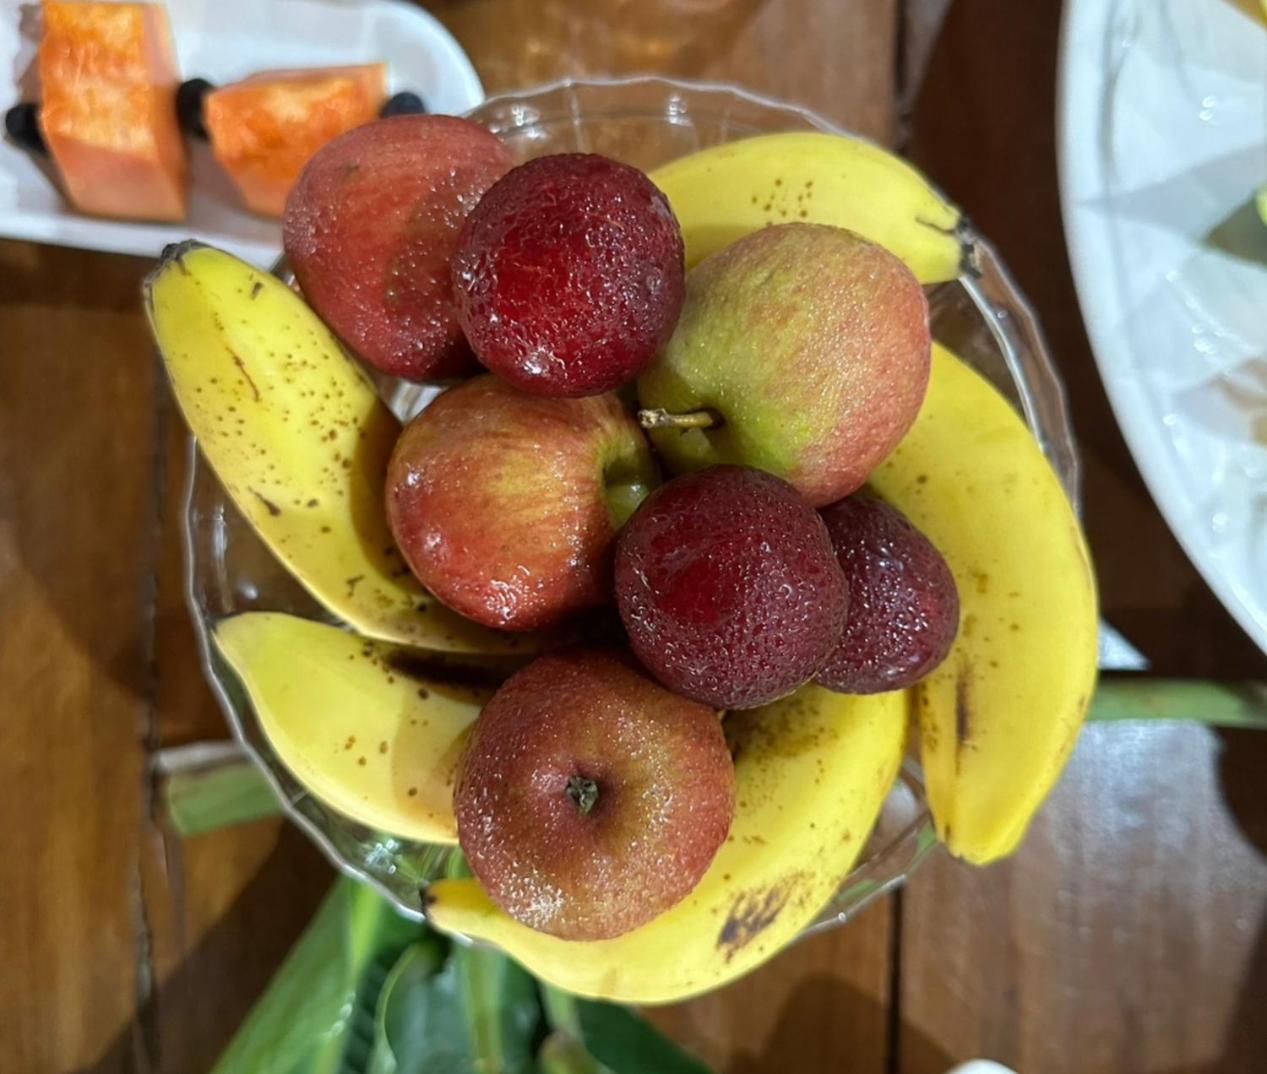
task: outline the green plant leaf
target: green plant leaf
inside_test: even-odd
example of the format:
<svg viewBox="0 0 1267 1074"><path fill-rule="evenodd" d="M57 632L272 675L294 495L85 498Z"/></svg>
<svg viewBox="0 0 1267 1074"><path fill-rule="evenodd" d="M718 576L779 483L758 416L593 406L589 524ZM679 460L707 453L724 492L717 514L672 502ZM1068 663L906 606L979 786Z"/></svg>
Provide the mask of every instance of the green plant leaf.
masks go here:
<svg viewBox="0 0 1267 1074"><path fill-rule="evenodd" d="M539 984L542 1005L548 1023L552 1030L564 1032L575 1039L579 1039L581 1035L581 1028L578 1007L578 998L574 995L541 980Z"/></svg>
<svg viewBox="0 0 1267 1074"><path fill-rule="evenodd" d="M538 1074L608 1074L607 1069L603 1067L567 1032L555 1029L543 1042L539 1051L537 1066Z"/></svg>
<svg viewBox="0 0 1267 1074"><path fill-rule="evenodd" d="M581 1032L580 1039L587 1052L615 1074L712 1074L708 1067L658 1031L632 1010L617 1005L576 998L575 1003Z"/></svg>
<svg viewBox="0 0 1267 1074"><path fill-rule="evenodd" d="M534 980L526 972L495 951L454 946L444 970L435 974L432 963L417 957L412 947L390 973L379 998L373 1052L365 1074L530 1074L541 1026L541 1013Z"/></svg>
<svg viewBox="0 0 1267 1074"><path fill-rule="evenodd" d="M615 1074L711 1074L709 1068L663 1035L635 1012L621 1006L581 998L540 981L544 1011L555 1035L562 1035L578 1041L602 1070L608 1070Z"/></svg>
<svg viewBox="0 0 1267 1074"><path fill-rule="evenodd" d="M373 1050L365 1074L400 1074L411 1069L418 1069L418 1058L427 1048L433 1014L427 985L444 963L442 949L429 938L407 948L386 978L379 996L376 1014Z"/></svg>
<svg viewBox="0 0 1267 1074"><path fill-rule="evenodd" d="M379 993L393 965L409 945L430 934L425 926L402 917L375 890L346 878L339 879L215 1066L211 1074L358 1074L367 1065L373 1041L374 1018Z"/></svg>
<svg viewBox="0 0 1267 1074"><path fill-rule="evenodd" d="M1157 679L1145 676L1121 675L1104 678L1098 686L1087 716L1088 722L1110 722L1128 720L1184 720L1215 726L1267 729L1267 684L1246 681L1225 683L1206 680Z"/></svg>
<svg viewBox="0 0 1267 1074"><path fill-rule="evenodd" d="M634 1011L625 1007L581 998L541 981L540 985L544 1010L555 1037L569 1038L580 1043L582 1049L590 1058L591 1068L576 1067L577 1074L697 1074L711 1074L709 1068L661 1033ZM555 1043L556 1052L543 1053L543 1060L557 1057L576 1063L575 1052L565 1050L561 1043ZM560 1071L570 1073L573 1068L560 1065Z"/></svg>
<svg viewBox="0 0 1267 1074"><path fill-rule="evenodd" d="M163 786L163 796L169 821L177 834L187 837L281 813L282 806L264 774L255 763L244 758L202 769L174 772L167 777Z"/></svg>
<svg viewBox="0 0 1267 1074"><path fill-rule="evenodd" d="M524 1074L532 1069L542 1015L535 979L513 961L497 952L486 948L460 946L454 948L451 960L459 984L477 1070L484 1074Z"/></svg>

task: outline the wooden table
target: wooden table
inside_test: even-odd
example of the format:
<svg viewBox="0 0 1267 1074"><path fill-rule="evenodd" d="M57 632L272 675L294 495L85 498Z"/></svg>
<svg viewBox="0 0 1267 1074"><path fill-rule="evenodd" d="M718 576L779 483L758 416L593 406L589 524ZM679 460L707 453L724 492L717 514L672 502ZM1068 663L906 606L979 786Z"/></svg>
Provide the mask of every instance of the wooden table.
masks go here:
<svg viewBox="0 0 1267 1074"><path fill-rule="evenodd" d="M144 261L7 242L0 245L0 632L0 1070L17 1074L76 1071L194 1073L207 1069L330 883L331 870L296 829L269 820L179 843L157 825L148 759L155 747L225 734L201 674L181 598L177 495L182 479L182 428L157 369L136 300ZM939 1074L954 1061L986 1054L1033 1074L1250 1074L1267 1070L1267 793L1267 735L1214 733L1198 727L1118 725L1088 731L1057 793L1012 861L978 872L940 858L849 926L802 943L753 976L718 993L654 1013L655 1020L724 1071ZM933 45L934 0L722 0L437 0L428 6L459 36L491 91L572 73L647 70L731 81L802 102L851 128L906 147L993 238L1039 310L1067 381L1086 462L1086 514L1108 614L1166 674L1267 675L1267 665L1200 583L1146 495L1113 422L1091 360L1072 291L1057 206L1053 140L1057 0L959 0Z"/></svg>

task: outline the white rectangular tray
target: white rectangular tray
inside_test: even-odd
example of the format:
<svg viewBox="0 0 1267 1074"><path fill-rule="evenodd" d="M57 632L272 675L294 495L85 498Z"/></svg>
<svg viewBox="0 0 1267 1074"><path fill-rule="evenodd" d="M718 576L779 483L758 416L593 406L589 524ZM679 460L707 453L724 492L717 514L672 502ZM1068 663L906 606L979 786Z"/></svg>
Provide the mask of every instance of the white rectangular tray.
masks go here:
<svg viewBox="0 0 1267 1074"><path fill-rule="evenodd" d="M204 77L217 84L232 81L260 70L387 61L391 91L410 90L420 93L432 113L463 114L483 99L482 85L464 52L439 21L417 7L392 0L166 0L183 78ZM147 256L156 255L166 243L194 237L219 245L263 266L274 260L280 249L280 224L246 213L204 142L191 142L191 192L188 220L175 224L137 223L100 219L78 214L67 205L44 171L48 166L0 138L0 236ZM0 67L6 74L8 92L0 91L0 112L21 100L38 99L33 64L38 37L39 3L0 0Z"/></svg>

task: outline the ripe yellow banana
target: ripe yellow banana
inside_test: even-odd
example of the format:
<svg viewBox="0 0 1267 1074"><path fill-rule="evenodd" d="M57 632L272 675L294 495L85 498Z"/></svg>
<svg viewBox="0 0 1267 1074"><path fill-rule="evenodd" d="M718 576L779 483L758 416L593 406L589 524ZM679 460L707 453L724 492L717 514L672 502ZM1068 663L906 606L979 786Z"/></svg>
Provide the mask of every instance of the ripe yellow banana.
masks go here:
<svg viewBox="0 0 1267 1074"><path fill-rule="evenodd" d="M866 140L817 132L790 132L759 136L710 148L673 161L651 173L652 180L666 194L684 232L688 268L748 233L768 225L802 220L850 229L883 246L903 260L924 284L952 280L975 263L973 239L958 209L943 198L916 169L902 159Z"/></svg>
<svg viewBox="0 0 1267 1074"><path fill-rule="evenodd" d="M961 629L945 663L914 690L928 796L940 838L955 855L981 865L1012 852L1062 770L1077 738L1095 682L1097 662L1097 600L1091 564L1079 524L1057 478L1019 415L981 375L935 344L929 391L915 424L888 460L871 477L872 486L924 531L945 556L955 576L961 599Z"/></svg>
<svg viewBox="0 0 1267 1074"><path fill-rule="evenodd" d="M905 741L907 699L902 692L851 698L812 685L766 707L726 716L726 733L735 756L737 809L731 832L699 885L685 900L645 926L612 940L585 942L561 940L521 925L495 907L474 878L442 880L428 889L428 916L439 929L493 942L540 977L571 992L625 1002L665 1003L716 987L743 974L779 951L814 918L845 878L866 841L898 769Z"/></svg>
<svg viewBox="0 0 1267 1074"><path fill-rule="evenodd" d="M500 653L531 648L532 640L484 629L445 609L418 585L399 556L385 518L383 496L386 466L400 428L367 379L312 310L283 282L220 250L192 241L168 249L144 286L146 308L180 408L203 453L236 504L284 565L329 610L366 636L439 651Z"/></svg>
<svg viewBox="0 0 1267 1074"><path fill-rule="evenodd" d="M344 814L381 832L431 843L456 843L456 827L452 806L454 772L466 734L492 690L447 684L419 674L407 650L363 639L335 627L280 613L245 613L219 622L212 633L215 645L241 681L279 758L311 793Z"/></svg>

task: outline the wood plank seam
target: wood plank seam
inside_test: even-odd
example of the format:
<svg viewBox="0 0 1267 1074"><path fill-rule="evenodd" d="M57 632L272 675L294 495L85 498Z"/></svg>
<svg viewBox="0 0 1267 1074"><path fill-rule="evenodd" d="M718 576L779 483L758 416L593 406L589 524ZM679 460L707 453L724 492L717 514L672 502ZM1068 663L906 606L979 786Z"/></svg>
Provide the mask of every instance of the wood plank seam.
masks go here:
<svg viewBox="0 0 1267 1074"><path fill-rule="evenodd" d="M132 1033L138 1074L146 1074L161 1068L161 1045L153 929L144 880L141 849L148 840L161 839L156 812L158 806L157 781L151 761L159 746L158 669L156 645L159 594L159 575L165 527L165 490L168 463L164 436L170 408L165 374L155 353L152 360L159 366L154 381L150 504L145 553L148 566L142 584L143 628L141 661L144 666L142 720L139 736L144 760L141 775L139 825L131 887L134 910L135 948L135 1010ZM166 872L165 854L160 856Z"/></svg>
<svg viewBox="0 0 1267 1074"><path fill-rule="evenodd" d="M902 979L903 911L904 889L900 887L889 895L890 930L888 960L888 988L886 1017L887 1039L885 1045L885 1074L901 1074L901 1054L900 1045L902 1032L901 1011Z"/></svg>

